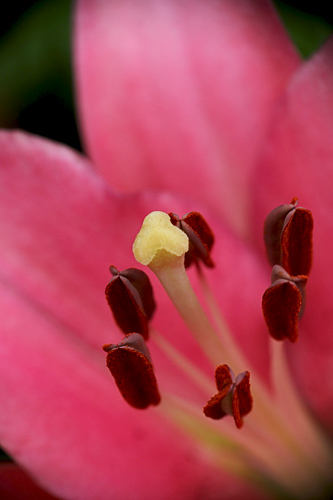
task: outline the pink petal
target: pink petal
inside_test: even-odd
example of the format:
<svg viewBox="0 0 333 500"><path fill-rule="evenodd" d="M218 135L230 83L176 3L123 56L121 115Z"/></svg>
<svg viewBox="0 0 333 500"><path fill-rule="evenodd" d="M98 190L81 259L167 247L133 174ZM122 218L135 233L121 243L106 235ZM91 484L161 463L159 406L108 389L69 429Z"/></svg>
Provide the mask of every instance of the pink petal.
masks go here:
<svg viewBox="0 0 333 500"><path fill-rule="evenodd" d="M81 156L66 148L27 134L0 132L0 231L1 235L0 256L0 266L2 278L28 297L51 318L68 329L68 334L73 336L74 341L85 340L87 349L96 348L100 352L103 344L121 341L123 335L116 326L104 296L104 289L110 278L109 265L114 263L120 270L137 264L132 254L132 244L145 216L164 201L167 207L173 207L174 201L171 197L141 196L121 196L113 194L107 185L98 177L88 161ZM180 329L181 322L175 313L172 321L173 329Z"/></svg>
<svg viewBox="0 0 333 500"><path fill-rule="evenodd" d="M135 191L142 188L164 188L194 197L227 218L239 231L245 232L249 200L248 181L257 151L263 137L272 106L294 70L298 67L299 59L269 2L191 0L145 1L117 0L110 2L95 2L80 0L76 15L76 39L75 52L77 85L82 129L89 154L110 184L123 191Z"/></svg>
<svg viewBox="0 0 333 500"><path fill-rule="evenodd" d="M82 349L79 343L74 344L66 329L51 323L44 313L14 292L1 285L0 296L0 308L2 320L0 352L1 362L0 370L1 376L0 397L1 403L0 426L0 439L2 444L16 460L36 477L41 485L59 497L82 500L89 499L105 499L110 493L114 499L129 499L135 490L136 499L193 498L204 486L208 499L217 486L224 484L221 476L201 458L194 446L175 430L156 411L138 412L123 403L105 367L103 354L93 356Z"/></svg>
<svg viewBox="0 0 333 500"><path fill-rule="evenodd" d="M184 202L169 195L116 196L97 176L86 160L68 149L41 139L20 133L1 132L0 137L0 198L1 202L0 223L2 242L0 249L1 275L74 333L99 350L104 343L117 342L122 338L114 322L104 297L104 289L110 277L108 270L110 264L116 265L119 269L137 265L130 248L146 214L155 209L178 212L182 215L194 208L207 213L201 206L188 200ZM260 280L261 264L233 235L226 231L217 219L208 216L217 237L216 249L213 254L217 264L217 271L211 274L215 290L228 320L240 339L250 336L256 341L267 337L261 336L260 295L265 280ZM179 330L184 328L176 313L170 314L170 301L153 276L159 309L164 312L155 315L155 323L178 342L200 362L202 354L189 334L187 343L179 335ZM266 372L267 364L260 361L261 350L254 341L249 351L253 361ZM244 315L234 314L240 300L244 305ZM265 340L261 340L260 346L265 346Z"/></svg>
<svg viewBox="0 0 333 500"><path fill-rule="evenodd" d="M331 39L293 78L277 110L269 138L254 178L255 223L258 229L258 242L265 215L275 206L289 202L293 196L299 197L299 205L312 210L314 218L314 261L307 288L308 294L305 314L300 324L300 339L298 343L289 347L291 366L301 388L311 407L328 426L332 427L333 399L332 367L333 361L333 291L329 267L332 260L333 250L333 198L332 194L333 176L333 144L332 140L333 120L333 39Z"/></svg>
<svg viewBox="0 0 333 500"><path fill-rule="evenodd" d="M183 213L190 210L189 204L169 195L117 196L101 181L85 159L66 148L27 134L0 132L0 227L2 239L0 247L1 290L0 309L1 325L0 362L0 442L18 461L56 495L72 498L103 498L111 491L121 500L138 491L137 498L193 498L202 487L208 499L223 487L226 497L243 489L226 480L199 452L194 443L190 443L155 412L139 413L124 404L105 366L105 355L100 348L104 343L116 341L122 337L115 327L103 295L109 276L107 270L110 263L126 267L135 264L131 255L131 244L144 216L154 208ZM212 226L217 228L217 274L212 275L213 287L221 291L219 296L232 327L239 325L238 335L261 336L263 327L258 310L263 279L261 267L255 256L214 220ZM164 292L157 288L159 311L156 317L156 326L183 346L191 346L184 350L203 367L202 355L176 315L170 313L170 304ZM165 380L165 365L157 349L152 348L158 380L163 389L178 387L197 403L205 399L198 392L183 383L177 371ZM265 366L260 357L261 347L254 340L252 351L257 363ZM235 306L240 303L244 314L233 321Z"/></svg>
<svg viewBox="0 0 333 500"><path fill-rule="evenodd" d="M123 216L134 211L134 198L130 200L116 198L94 172L89 162L69 149L26 134L1 132L0 137L0 200L1 205L0 218L1 236L0 259L2 277L12 282L50 314L56 311L62 323L83 337L91 344L99 347L108 338L111 315L104 300L104 289L109 277L108 267L112 258L121 266L128 260L133 263L130 250L135 224L131 228L131 219L125 223L127 231L118 229L124 224ZM96 316L99 321L96 332Z"/></svg>

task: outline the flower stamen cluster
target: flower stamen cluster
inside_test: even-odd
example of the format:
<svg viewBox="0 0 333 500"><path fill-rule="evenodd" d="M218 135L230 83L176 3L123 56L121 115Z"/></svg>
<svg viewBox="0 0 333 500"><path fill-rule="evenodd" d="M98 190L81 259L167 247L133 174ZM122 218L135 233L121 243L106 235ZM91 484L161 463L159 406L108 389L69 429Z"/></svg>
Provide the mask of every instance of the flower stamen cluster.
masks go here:
<svg viewBox="0 0 333 500"><path fill-rule="evenodd" d="M234 339L217 307L201 267L213 268L212 252L214 236L206 221L197 211L180 218L174 213L153 212L146 217L133 245L133 252L137 261L154 272L186 325L215 371L216 394L206 375L151 326L155 305L152 288L148 277L143 271L133 268L120 272L114 266L110 268L113 277L106 288L106 297L116 322L127 336L117 344L109 344L103 347L107 354L107 365L124 399L133 407L140 409L161 404L162 412L186 432L195 429L195 438L210 449L219 464L231 472L255 480L270 492L272 499L277 491L284 498L312 499L328 491L332 450L298 396L282 350L274 346L271 364L273 389L260 377ZM305 290L312 259L312 233L313 223L311 211L298 207L298 201L295 197L290 204L281 206L271 212L265 222L264 237L269 260L273 267L270 286L263 295L262 304L264 317L274 345L281 346L276 340L288 339L294 343L298 337L298 322L305 307ZM152 340L174 364L206 394L207 403L200 408L188 401L158 388L152 360L146 343ZM190 283L187 270L190 265L195 266L210 315L205 312ZM229 415L233 417L236 427L235 431L228 425L216 427L217 421Z"/></svg>
<svg viewBox="0 0 333 500"><path fill-rule="evenodd" d="M271 278L271 285L265 292L262 299L263 314L270 334L275 340L282 340L287 337L291 342L296 342L298 338L298 321L303 314L305 305L305 287L311 267L312 259L312 245L313 217L309 210L298 207L298 199L294 197L290 204L280 206L272 210L265 220L264 229L264 239L268 258L273 267Z"/></svg>

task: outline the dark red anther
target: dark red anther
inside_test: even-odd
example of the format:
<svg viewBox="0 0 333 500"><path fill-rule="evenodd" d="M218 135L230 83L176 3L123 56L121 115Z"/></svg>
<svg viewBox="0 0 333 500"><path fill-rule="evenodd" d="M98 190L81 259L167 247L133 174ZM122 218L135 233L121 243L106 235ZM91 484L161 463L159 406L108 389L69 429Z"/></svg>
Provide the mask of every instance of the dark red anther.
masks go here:
<svg viewBox="0 0 333 500"><path fill-rule="evenodd" d="M297 198L294 198L290 204L281 205L273 209L268 215L265 220L264 227L264 240L267 254L269 262L273 266L276 264L281 265L281 238L282 230L284 225L285 219L289 212L295 209L298 202Z"/></svg>
<svg viewBox="0 0 333 500"><path fill-rule="evenodd" d="M312 262L312 244L313 218L311 212L304 208L298 207L298 199L294 197L290 204L280 206L272 210L265 220L264 229L264 240L269 261L273 265L280 265L284 267L289 274L293 276L309 274Z"/></svg>
<svg viewBox="0 0 333 500"><path fill-rule="evenodd" d="M313 222L313 217L311 212L304 208L296 208L287 215L282 232L281 238L282 258L281 264L291 276L305 275L309 275L312 263L312 244Z"/></svg>
<svg viewBox="0 0 333 500"><path fill-rule="evenodd" d="M108 367L115 380L117 386L124 399L133 407L139 409L144 409L151 405L158 405L160 402L160 396L149 352L142 335L135 333L130 333L119 344L111 344L103 346L104 351L108 353L106 361Z"/></svg>
<svg viewBox="0 0 333 500"><path fill-rule="evenodd" d="M250 389L250 373L246 371L240 374L235 378L234 374L227 364L217 366L215 373L215 377L218 393L209 400L203 410L206 416L213 419L220 419L227 415L232 415L238 429L243 426L243 417L251 411L253 405L253 401Z"/></svg>
<svg viewBox="0 0 333 500"><path fill-rule="evenodd" d="M263 313L270 335L276 340L282 340L287 337L291 342L296 342L298 338L298 322L304 310L305 302L305 286L308 279L306 275L300 276L292 277L280 266L274 266L272 272L272 284L265 292L262 299L262 305Z"/></svg>
<svg viewBox="0 0 333 500"><path fill-rule="evenodd" d="M110 266L110 271L113 277L106 287L105 292L107 301L118 325L124 333L139 332L146 340L148 337L149 326L148 323L152 316L155 309L155 303L153 295L153 290L148 277L143 271L133 268L119 272L114 266Z"/></svg>
<svg viewBox="0 0 333 500"><path fill-rule="evenodd" d="M191 212L185 215L180 219L178 215L174 213L169 213L172 224L178 227L185 232L189 239L189 249L185 256L185 268L189 267L193 262L197 264L200 259L207 267L214 268L214 263L211 258L210 253L214 243L214 235L211 229L201 214L197 212Z"/></svg>

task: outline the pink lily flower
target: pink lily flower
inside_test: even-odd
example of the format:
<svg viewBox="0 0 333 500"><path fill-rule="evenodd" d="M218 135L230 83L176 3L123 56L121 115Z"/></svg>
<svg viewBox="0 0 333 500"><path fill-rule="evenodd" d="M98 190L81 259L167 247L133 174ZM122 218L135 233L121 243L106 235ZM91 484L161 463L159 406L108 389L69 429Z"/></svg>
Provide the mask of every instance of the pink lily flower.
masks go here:
<svg viewBox="0 0 333 500"><path fill-rule="evenodd" d="M322 487L329 463L329 436L332 431L333 391L331 372L333 357L333 293L327 268L333 251L331 212L332 205L333 45L332 39L309 61L302 64L272 7L267 1L197 0L115 0L111 2L78 0L75 15L75 64L80 126L90 160L64 146L23 132L0 131L0 267L1 319L0 334L0 445L47 491L62 499L218 499L309 498L330 494ZM228 417L213 422L201 410L216 391L213 367L154 275L150 273L158 308L151 322L153 329L148 343L163 402L156 407L138 411L125 403L105 365L103 346L123 339L104 298L110 264L122 269L139 266L132 255L132 244L146 215L155 210L185 214L194 210L203 213L216 237L212 255L216 268L205 271L206 282L192 268L188 272L195 291L206 298L210 287L219 312L238 350L257 375L250 384L255 393L253 410L245 415L242 430ZM307 286L307 306L299 327L299 341L273 348L261 311L261 296L269 284L269 269L262 240L263 221L273 207L289 202L295 196L315 215L314 262ZM268 410L264 395L274 398L276 405ZM229 386L235 389L240 379L230 377ZM255 407L267 409L267 420ZM282 363L286 352L288 365Z"/></svg>

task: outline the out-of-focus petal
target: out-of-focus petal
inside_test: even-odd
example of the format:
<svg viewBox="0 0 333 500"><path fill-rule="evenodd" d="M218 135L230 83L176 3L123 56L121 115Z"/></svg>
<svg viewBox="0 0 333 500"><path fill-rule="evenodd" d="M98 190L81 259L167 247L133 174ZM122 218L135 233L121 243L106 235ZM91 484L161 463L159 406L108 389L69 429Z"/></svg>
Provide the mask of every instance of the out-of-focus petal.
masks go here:
<svg viewBox="0 0 333 500"><path fill-rule="evenodd" d="M0 355L1 359L0 372L1 377L0 396L1 403L0 426L0 441L17 462L37 478L41 485L61 498L82 500L129 499L135 491L136 499L190 499L200 495L200 491L205 491L205 497L214 499L217 489L222 487L223 480L210 463L200 456L194 445L173 428L156 411L140 412L129 407L123 401L104 366L104 355L93 355L78 342L74 343L65 328L51 321L46 314L1 283L0 293L1 331Z"/></svg>
<svg viewBox="0 0 333 500"><path fill-rule="evenodd" d="M133 490L139 492L137 498L156 498L192 498L203 491L208 499L223 489L226 498L234 493L234 486L223 478L205 458L198 458L197 449L159 417L157 411L141 413L129 408L121 398L105 365L105 355L100 348L104 343L117 341L117 331L104 297L104 288L109 278L108 266L111 262L125 268L135 263L131 253L132 242L144 216L153 209L186 213L193 207L193 202L180 200L168 194L131 196L115 195L96 174L87 161L67 148L23 133L1 132L0 137L0 224L2 240L0 245L1 283L0 315L2 319L0 350L0 404L0 441L13 457L55 494L73 499L105 499L105 492L120 500L127 499ZM208 217L216 234L216 260L218 274L211 274L214 289L218 291L218 299L240 342L246 341L250 355L265 373L266 351L262 362L264 339L260 345L256 341L262 333L263 323L260 318L260 291L264 282L261 262L217 221ZM197 347L154 279L158 308L154 320L157 327L185 350L189 357L208 370ZM207 398L194 389L190 392L176 371L165 371L169 366L152 342L151 352L161 390L178 388L197 404Z"/></svg>
<svg viewBox="0 0 333 500"><path fill-rule="evenodd" d="M253 254L215 218L193 200L184 201L167 194L144 194L136 196L116 196L96 174L85 159L64 147L26 134L1 132L0 137L0 226L1 234L0 257L2 277L24 293L78 336L99 350L103 344L121 341L123 334L116 327L104 296L104 288L109 279L109 265L113 264L122 269L137 265L132 254L132 244L145 216L153 210L174 211L183 214L196 207L205 215L217 237L213 257L216 262L215 270L208 273L221 307L237 338L248 343L248 352L253 361L266 372L267 355L264 362L260 361L260 346L265 345L260 328L261 286L265 287L260 263ZM154 319L156 325L200 363L202 354L189 334L180 334L184 327L175 310L170 313L171 303L151 273L158 307ZM242 314L234 314L239 308L242 303Z"/></svg>
<svg viewBox="0 0 333 500"><path fill-rule="evenodd" d="M131 256L131 244L136 220L124 215L140 209L135 205L135 200L115 197L94 172L89 162L80 155L63 146L20 132L2 132L0 134L0 231L1 235L0 262L2 278L12 283L67 326L96 347L108 341L109 326L113 321L104 296L104 289L109 277L108 268L112 260L121 266L135 261Z"/></svg>
<svg viewBox="0 0 333 500"><path fill-rule="evenodd" d="M246 233L247 211L249 204L248 180L251 173L253 161L263 137L272 106L293 72L299 66L299 58L270 4L264 0L219 1L201 0L136 1L128 0L115 0L111 2L79 0L76 14L76 35L75 54L78 97L81 125L88 152L99 169L112 186L124 191L135 191L142 188L168 188L203 201L224 216L242 233Z"/></svg>
<svg viewBox="0 0 333 500"><path fill-rule="evenodd" d="M255 173L253 193L254 209L257 241L260 241L264 216L273 208L282 203L288 203L296 195L299 199L299 205L311 210L314 217L314 248L313 265L307 287L307 307L303 318L300 322L300 337L296 344L288 347L292 369L303 393L311 406L328 426L332 427L333 397L332 367L333 361L333 291L330 273L333 251L333 198L332 194L333 178L333 39L330 39L324 46L295 76L291 82L277 109L265 150Z"/></svg>

